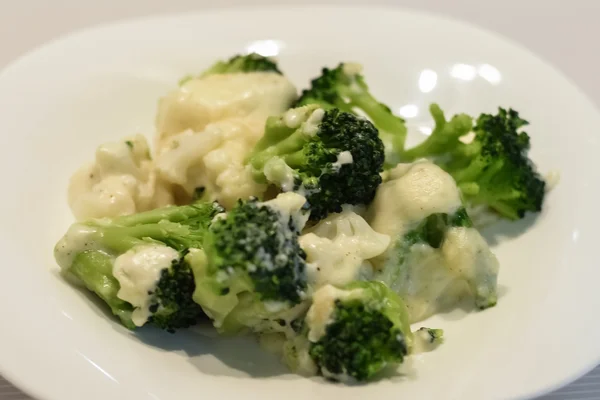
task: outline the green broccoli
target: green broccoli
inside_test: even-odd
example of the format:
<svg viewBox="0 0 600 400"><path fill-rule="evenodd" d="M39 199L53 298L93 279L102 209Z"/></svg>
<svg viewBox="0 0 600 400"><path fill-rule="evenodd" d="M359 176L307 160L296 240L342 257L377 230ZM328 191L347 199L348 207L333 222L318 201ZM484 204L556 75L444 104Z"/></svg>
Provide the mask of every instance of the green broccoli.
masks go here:
<svg viewBox="0 0 600 400"><path fill-rule="evenodd" d="M328 284L322 287L313 295L313 303L306 316L307 337L310 344L308 352L320 373L330 379L345 381L363 381L371 379L388 365L399 365L412 347L412 340L407 311L401 299L383 283L375 281L356 281L339 290Z"/></svg>
<svg viewBox="0 0 600 400"><path fill-rule="evenodd" d="M471 142L465 143L459 139L471 130L472 124L467 116L462 114L454 117L447 123L440 107L432 103L430 110L436 123L436 127L432 134L421 144L403 153L403 159L407 161L425 157L434 158L435 162L452 175L468 203L473 206L486 205L507 219L522 219L527 212L539 212L542 208L545 192L545 182L538 173L533 163L528 157L530 139L526 132L519 132L520 128L528 124L515 110L499 108L498 115L480 114L473 129L474 137Z"/></svg>
<svg viewBox="0 0 600 400"><path fill-rule="evenodd" d="M360 112L367 115L378 129L381 138L386 145L386 163L390 166L397 164L399 160L398 156L403 152L407 131L404 119L394 115L388 106L380 102L371 94L362 74L360 65L352 63L340 63L335 69L323 68L320 76L312 80L310 89L305 89L295 104L295 107L311 104L317 104L325 109L336 108L346 112L355 113Z"/></svg>
<svg viewBox="0 0 600 400"><path fill-rule="evenodd" d="M298 243L298 236L308 216L305 207L306 199L294 193L285 193L270 201L261 203L254 199L241 201L221 218L217 218L208 231L203 243L203 251L196 252L192 257L191 264L196 280L194 299L213 320L216 328L223 333L236 333L249 328L255 331L265 330L265 325L281 325L282 332L295 317L295 313L303 311L307 287L305 255Z"/></svg>
<svg viewBox="0 0 600 400"><path fill-rule="evenodd" d="M341 212L343 204L359 205L367 204L373 199L376 190L381 181L380 173L383 167L384 149L375 127L367 120L334 108L325 111L315 104L289 110L283 115L270 117L267 121L265 132L247 159L247 163L251 166L255 180L260 183L270 183L278 186L284 191L294 191L306 196L311 210L311 220L323 219L330 212Z"/></svg>
<svg viewBox="0 0 600 400"><path fill-rule="evenodd" d="M473 126L473 118L466 114L460 114L453 116L450 121L446 121L444 113L438 105L434 103L430 105L430 111L435 123L435 127L431 134L420 144L403 152L402 157L404 161L411 161L419 158L443 156L453 149L461 143L459 139L470 132Z"/></svg>
<svg viewBox="0 0 600 400"><path fill-rule="evenodd" d="M201 77L216 74L259 72L273 72L278 74L282 74L275 61L256 53L251 53L244 55L236 55L225 61L219 61L214 64L208 69L202 73Z"/></svg>
<svg viewBox="0 0 600 400"><path fill-rule="evenodd" d="M171 206L137 214L109 219L99 219L74 224L55 247L55 257L65 277L84 286L104 300L125 326L131 329L149 322L170 332L193 325L204 315L200 306L194 303L192 299L195 283L188 261L189 252L200 247L209 224L215 215L224 210L216 203L199 203L180 207ZM132 305L131 298L134 294L141 303ZM152 270L155 275L146 275Z"/></svg>

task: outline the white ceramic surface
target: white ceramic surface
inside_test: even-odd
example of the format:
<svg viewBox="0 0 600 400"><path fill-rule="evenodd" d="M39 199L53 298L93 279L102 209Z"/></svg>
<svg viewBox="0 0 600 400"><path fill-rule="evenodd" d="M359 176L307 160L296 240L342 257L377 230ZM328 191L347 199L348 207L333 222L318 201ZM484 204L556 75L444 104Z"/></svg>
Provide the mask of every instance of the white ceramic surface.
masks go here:
<svg viewBox="0 0 600 400"><path fill-rule="evenodd" d="M0 270L0 319L12 322L0 331L0 372L37 397L50 400L91 399L195 399L201 396L279 398L283 392L289 399L389 397L463 399L501 399L530 397L555 388L590 370L600 359L600 323L591 317L600 304L594 285L600 276L594 262L595 186L600 174L593 164L599 149L596 132L600 117L592 105L562 76L528 52L493 35L462 24L419 14L386 9L335 9L236 10L141 20L94 29L56 41L17 61L0 73L0 116L5 134L0 137L0 177L5 187L0 203L6 211L0 234L0 253L5 257ZM500 303L495 309L467 316L458 312L434 318L429 324L446 329L447 344L416 361L417 376L401 381L384 381L361 387L349 388L291 376L246 340L226 341L199 337L191 333L173 336L147 330L132 336L99 311L88 298L70 289L56 274L51 249L71 220L65 199L66 180L75 168L92 157L96 144L138 131L151 135L156 100L183 75L201 70L215 59L250 48L271 52L278 48L281 66L300 88L322 67L344 59L362 62L372 90L407 118L413 132L428 128L427 103L437 101L446 111L489 112L499 105L515 107L532 123L533 156L542 170L561 169L562 182L548 198L546 210L538 219L530 218L517 225L502 224L486 235L493 239L508 235L494 247L502 263ZM346 19L345 29L327 30L329 20ZM289 25L310 23L311 30L289 30ZM528 231L514 238L521 228Z"/></svg>

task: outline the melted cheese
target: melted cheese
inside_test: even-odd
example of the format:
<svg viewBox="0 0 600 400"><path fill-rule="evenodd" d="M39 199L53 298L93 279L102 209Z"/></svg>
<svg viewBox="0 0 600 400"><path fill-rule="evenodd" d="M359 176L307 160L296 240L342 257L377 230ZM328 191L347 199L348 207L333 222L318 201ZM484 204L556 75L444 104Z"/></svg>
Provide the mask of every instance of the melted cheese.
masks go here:
<svg viewBox="0 0 600 400"><path fill-rule="evenodd" d="M117 294L119 298L132 304L135 308L132 314L132 320L136 326L141 326L145 324L151 314L149 309L153 298L152 293L155 289L163 270L170 267L173 261L179 259L179 253L175 250L169 247L162 245L149 244L147 245L137 246L116 258L113 267L113 274L120 284L120 288Z"/></svg>

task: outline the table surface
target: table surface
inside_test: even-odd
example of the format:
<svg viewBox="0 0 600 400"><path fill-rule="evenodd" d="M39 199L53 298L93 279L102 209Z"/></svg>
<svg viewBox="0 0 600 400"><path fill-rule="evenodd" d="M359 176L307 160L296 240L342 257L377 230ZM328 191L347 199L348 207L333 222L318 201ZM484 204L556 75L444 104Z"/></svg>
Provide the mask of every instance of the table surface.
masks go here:
<svg viewBox="0 0 600 400"><path fill-rule="evenodd" d="M524 45L561 70L598 105L600 101L600 81L597 77L600 66L600 54L597 50L597 41L600 36L600 25L596 22L600 11L600 0L505 0L501 1L479 0L320 0L318 4L382 4L414 8L450 16L473 23L502 34ZM289 3L294 4L308 3L290 0L222 0L218 1L198 0L105 0L101 1L81 0L22 0L15 2L5 0L0 3L0 68L23 53L57 36L92 25L125 18L167 12L180 12L207 8ZM600 366L588 375L566 387L538 400L585 400L600 399ZM0 377L0 400L26 400L31 399Z"/></svg>

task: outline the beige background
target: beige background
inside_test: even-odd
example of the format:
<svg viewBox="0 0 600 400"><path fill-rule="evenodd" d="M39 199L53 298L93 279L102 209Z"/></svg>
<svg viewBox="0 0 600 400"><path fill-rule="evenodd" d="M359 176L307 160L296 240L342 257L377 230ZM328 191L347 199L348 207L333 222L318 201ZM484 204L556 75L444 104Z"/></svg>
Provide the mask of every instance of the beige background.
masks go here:
<svg viewBox="0 0 600 400"><path fill-rule="evenodd" d="M596 104L600 104L600 23L600 0L346 0L322 0L318 3L339 4L384 4L414 8L447 15L470 22L500 33L526 46L560 69L576 83ZM55 37L90 25L131 17L166 12L179 12L204 8L231 7L236 5L302 3L307 1L279 0L117 0L0 0L0 68L18 56ZM584 378L540 400L600 400L600 367ZM0 377L0 400L23 400L30 399Z"/></svg>

